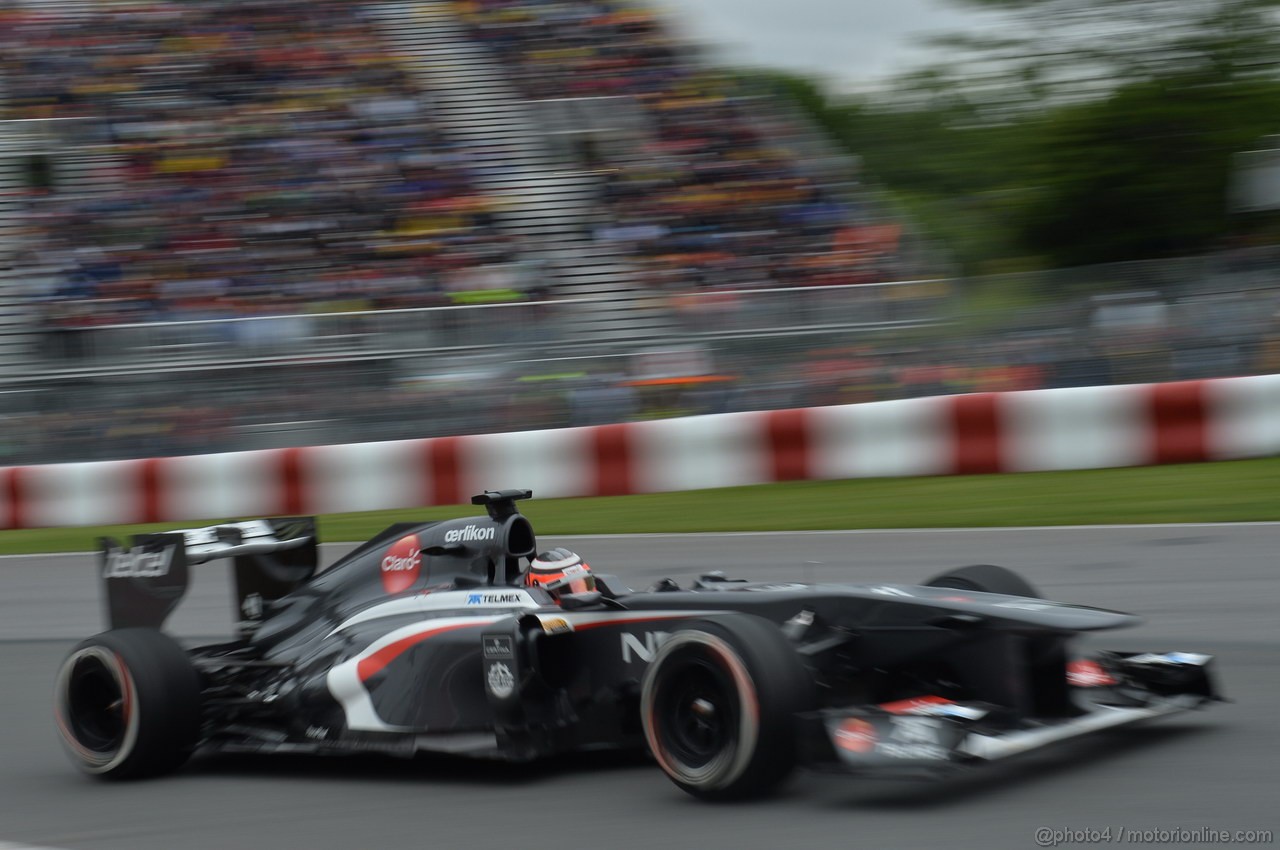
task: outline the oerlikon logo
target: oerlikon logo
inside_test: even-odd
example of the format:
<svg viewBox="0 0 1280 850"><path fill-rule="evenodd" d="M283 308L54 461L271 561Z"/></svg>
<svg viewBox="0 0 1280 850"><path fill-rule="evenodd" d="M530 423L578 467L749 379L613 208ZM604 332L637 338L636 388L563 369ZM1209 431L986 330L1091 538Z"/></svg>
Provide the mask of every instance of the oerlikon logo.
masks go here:
<svg viewBox="0 0 1280 850"><path fill-rule="evenodd" d="M410 534L397 541L386 553L381 561L380 568L383 585L386 593L398 593L411 587L419 577L421 562L420 545L416 534Z"/></svg>

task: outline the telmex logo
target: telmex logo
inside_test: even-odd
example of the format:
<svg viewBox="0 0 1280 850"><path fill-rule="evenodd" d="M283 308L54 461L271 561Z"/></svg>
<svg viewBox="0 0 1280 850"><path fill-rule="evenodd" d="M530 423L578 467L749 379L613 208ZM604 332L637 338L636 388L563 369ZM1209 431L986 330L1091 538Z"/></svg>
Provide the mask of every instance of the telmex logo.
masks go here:
<svg viewBox="0 0 1280 850"><path fill-rule="evenodd" d="M521 592L511 592L507 593L475 593L468 595L466 604L473 605L516 604L521 604L526 601L526 596Z"/></svg>
<svg viewBox="0 0 1280 850"><path fill-rule="evenodd" d="M175 547L171 546L159 551L151 552L118 549L108 552L104 572L104 578L152 578L168 575L171 558Z"/></svg>
<svg viewBox="0 0 1280 850"><path fill-rule="evenodd" d="M478 527L474 525L469 525L463 528L447 531L444 538L446 543L451 543L477 541L491 541L495 539L496 533L496 528L492 526L486 527Z"/></svg>

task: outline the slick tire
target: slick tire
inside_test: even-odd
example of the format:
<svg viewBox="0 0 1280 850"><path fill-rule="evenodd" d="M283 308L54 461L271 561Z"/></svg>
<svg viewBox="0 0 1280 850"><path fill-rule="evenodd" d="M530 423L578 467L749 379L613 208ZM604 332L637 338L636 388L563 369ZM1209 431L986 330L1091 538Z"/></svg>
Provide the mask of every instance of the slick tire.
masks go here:
<svg viewBox="0 0 1280 850"><path fill-rule="evenodd" d="M104 779L136 779L172 772L186 761L197 745L200 731L200 677L185 651L171 638L152 628L130 628L105 632L84 641L72 650L58 672L54 695L56 724L65 747L74 763L84 772Z"/></svg>
<svg viewBox="0 0 1280 850"><path fill-rule="evenodd" d="M987 564L980 564L953 569L936 576L925 582L923 586L952 588L1033 598L1043 598L1041 594L1031 583L1015 572L1004 567Z"/></svg>
<svg viewBox="0 0 1280 850"><path fill-rule="evenodd" d="M658 651L642 682L641 719L648 746L661 768L676 785L692 795L707 800L726 801L759 797L772 791L790 774L796 763L796 713L815 708L815 684L792 645L772 622L752 615L729 613L694 622L671 635Z"/></svg>

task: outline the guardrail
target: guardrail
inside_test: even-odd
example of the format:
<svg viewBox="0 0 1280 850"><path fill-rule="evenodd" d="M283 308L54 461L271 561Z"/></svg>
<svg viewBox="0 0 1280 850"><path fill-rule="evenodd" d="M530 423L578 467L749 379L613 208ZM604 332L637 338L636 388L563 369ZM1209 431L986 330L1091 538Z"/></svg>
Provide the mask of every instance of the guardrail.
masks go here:
<svg viewBox="0 0 1280 850"><path fill-rule="evenodd" d="M603 426L164 458L0 468L0 529L203 520L235 516L342 512L464 503L473 492L522 486L548 498L678 491L794 480L908 476L1099 468L1280 455L1280 375L1202 381L948 396L830 407L729 414Z"/></svg>
<svg viewBox="0 0 1280 850"><path fill-rule="evenodd" d="M582 298L329 313L247 316L173 321L106 324L66 320L48 320L34 336L39 356L9 374L101 370L151 364L168 367L309 358L397 357L448 351L455 354L501 348L531 350L565 344L618 345L618 325L593 322L603 307L626 308L614 299ZM945 320L951 289L949 282L928 280L842 286L636 294L631 301L659 314L666 322L648 333L621 339L641 345L673 335L686 340L925 324Z"/></svg>
<svg viewBox="0 0 1280 850"><path fill-rule="evenodd" d="M72 150L83 151L89 148L109 146L112 141L109 129L103 122L86 118L69 117L65 118L0 119L0 157L11 156L55 156Z"/></svg>

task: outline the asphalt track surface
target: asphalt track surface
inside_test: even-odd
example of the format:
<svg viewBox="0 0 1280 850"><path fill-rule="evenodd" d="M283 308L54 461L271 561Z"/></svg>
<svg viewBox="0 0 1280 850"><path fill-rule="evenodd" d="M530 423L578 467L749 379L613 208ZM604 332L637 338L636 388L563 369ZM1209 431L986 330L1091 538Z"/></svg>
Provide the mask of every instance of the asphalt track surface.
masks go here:
<svg viewBox="0 0 1280 850"><path fill-rule="evenodd" d="M1095 637L1097 644L1117 648L1206 651L1217 655L1223 688L1236 702L1134 729L1116 731L943 782L859 779L799 774L778 798L748 805L712 806L686 797L641 757L597 755L520 767L437 758L415 760L199 757L175 777L135 784L98 783L75 772L59 748L48 707L55 668L74 640L100 629L100 606L90 556L26 556L0 562L0 849L24 845L101 850L222 850L267 847L349 850L356 848L725 847L1036 848L1038 830L1112 830L1112 844L1139 844L1117 830L1181 829L1270 830L1280 836L1280 679L1280 524L1109 528L555 538L540 543L572 545L600 570L617 573L639 588L666 574L684 580L711 568L750 578L919 582L952 565L987 562L1016 566L1051 598L1129 610L1147 618L1137 629ZM229 622L229 590L221 567L202 568L173 630L186 637L218 636Z"/></svg>

